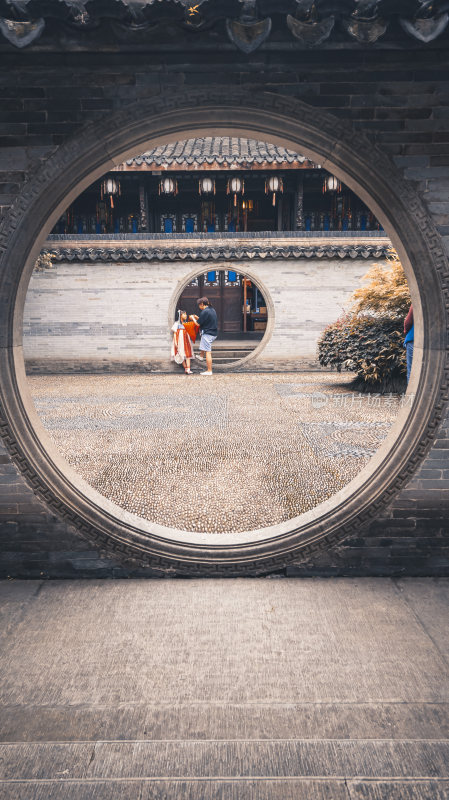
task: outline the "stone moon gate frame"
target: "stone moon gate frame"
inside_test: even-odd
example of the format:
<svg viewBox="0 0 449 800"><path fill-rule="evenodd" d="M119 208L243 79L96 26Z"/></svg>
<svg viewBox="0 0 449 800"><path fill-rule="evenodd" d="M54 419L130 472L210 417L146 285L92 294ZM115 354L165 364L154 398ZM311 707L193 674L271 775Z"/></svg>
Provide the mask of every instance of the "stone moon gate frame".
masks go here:
<svg viewBox="0 0 449 800"><path fill-rule="evenodd" d="M78 532L120 560L171 573L205 575L258 574L277 569L338 542L377 517L410 478L427 453L447 403L448 369L446 308L449 304L447 262L438 232L413 187L400 174L391 160L359 131L301 102L262 92L256 96L236 90L188 91L184 93L134 104L105 120L85 126L31 177L0 226L0 322L1 434L13 458L36 492L52 510L74 525ZM410 409L403 409L390 436L362 472L347 487L309 513L270 529L217 537L189 534L157 526L123 511L92 489L65 463L51 443L35 411L27 385L22 350L22 317L27 287L35 261L49 233L64 208L90 183L124 160L156 144L194 136L229 134L261 139L301 151L338 176L366 202L381 221L402 260L412 292L417 325L414 365L409 390L415 399Z"/></svg>

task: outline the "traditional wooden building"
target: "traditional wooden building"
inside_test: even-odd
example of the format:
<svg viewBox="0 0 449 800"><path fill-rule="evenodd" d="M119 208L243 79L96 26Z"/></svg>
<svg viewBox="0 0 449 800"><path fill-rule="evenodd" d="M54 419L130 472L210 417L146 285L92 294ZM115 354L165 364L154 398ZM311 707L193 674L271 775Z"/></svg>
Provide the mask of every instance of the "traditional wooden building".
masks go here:
<svg viewBox="0 0 449 800"><path fill-rule="evenodd" d="M167 233L289 231L368 231L381 229L378 221L357 195L313 161L284 147L251 139L228 137L204 137L184 140L157 147L127 161L94 183L70 205L54 229L55 233L79 234L130 233Z"/></svg>
<svg viewBox="0 0 449 800"><path fill-rule="evenodd" d="M166 287L171 286L176 255L167 256L171 242L180 244L185 239L198 239L197 252L201 243L204 265L183 289L174 305L191 313L197 311L197 299L206 294L218 311L220 339L239 340L244 353L255 348L268 328L268 304L262 284L244 270L248 252L254 264L267 257L266 236L278 237L270 260L274 281L268 281L272 290L291 291L301 311L304 295L298 296L298 277L292 272L286 282L281 270L282 258L299 258L310 262L300 268L314 281L329 286L326 268L317 269L313 261L314 243L294 257L289 250L296 237L316 236L335 241L345 236L382 236L382 228L373 214L356 194L311 159L284 147L252 139L222 136L189 139L158 146L128 160L96 181L67 208L55 227L49 244L64 242L73 252L77 242L85 244L91 238L91 259L95 262L101 238L108 237L110 261L120 262L120 245L125 236L131 253L136 253L131 241L146 238L146 258L152 261L150 242L165 242L162 258L166 259ZM320 297L320 319L327 319L326 306L332 320L360 278L360 267L355 279L350 270L340 282L339 300ZM248 242L246 249L241 245L223 262L218 241L239 237ZM104 279L116 285L130 276L113 269ZM309 362L314 359L314 345L308 340L307 351L298 354ZM286 248L281 245L283 233L291 237ZM319 331L319 321L314 320L315 342ZM119 305L116 315L117 323L124 312ZM290 306L283 294L283 309ZM186 272L189 261L184 254ZM40 309L33 307L34 318ZM27 335L34 328L27 326ZM163 350L160 342L159 359ZM362 273L369 267L363 264Z"/></svg>
<svg viewBox="0 0 449 800"><path fill-rule="evenodd" d="M323 328L337 318L373 262L385 259L391 244L374 216L355 193L309 158L277 145L257 140L222 136L190 139L158 146L119 165L94 182L65 211L50 236L45 249L52 256L53 269L35 273L29 287L25 312L24 343L28 369L34 372L91 370L96 371L175 369L169 362L170 327L179 309L195 313L199 297L206 295L218 312L219 340L215 347L216 367L265 367L288 362L317 367L316 345Z"/></svg>

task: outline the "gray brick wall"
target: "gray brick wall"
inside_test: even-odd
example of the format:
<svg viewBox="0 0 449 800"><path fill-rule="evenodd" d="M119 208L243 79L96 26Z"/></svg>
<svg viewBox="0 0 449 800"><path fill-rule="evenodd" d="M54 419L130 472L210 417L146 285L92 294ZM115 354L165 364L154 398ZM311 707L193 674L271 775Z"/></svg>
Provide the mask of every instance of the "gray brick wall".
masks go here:
<svg viewBox="0 0 449 800"><path fill-rule="evenodd" d="M151 52L132 54L84 53L82 59L75 53L58 54L28 53L23 60L15 53L3 54L4 68L0 78L0 148L0 205L7 206L19 189L28 172L68 138L74 135L85 122L101 118L105 113L144 98L182 88L226 83L256 91L267 91L293 96L351 122L355 129L361 129L393 156L406 177L419 185L429 203L444 203L444 209L432 209L439 217L438 224L449 230L447 198L449 158L448 153L449 131L449 58L443 42L440 47L402 51L374 50L329 52L324 56L322 51L258 52L250 60L239 53L215 51L212 64L210 53L196 51L169 53L154 48Z"/></svg>
<svg viewBox="0 0 449 800"><path fill-rule="evenodd" d="M446 40L428 47L396 49L362 48L308 51L273 43L248 58L227 46L213 51L193 47L191 38L187 49L157 45L144 53L71 52L17 51L5 49L0 77L0 213L7 208L34 169L86 123L141 99L183 88L216 84L245 87L253 92L267 91L295 97L351 123L356 130L361 130L391 156L404 175L418 190L444 239L449 255L449 53ZM449 438L447 421L419 473L383 516L355 538L320 555L316 562L288 569L299 574L449 574L447 545ZM2 575L52 576L121 575L130 573L90 547L75 533L45 510L2 450L0 461Z"/></svg>

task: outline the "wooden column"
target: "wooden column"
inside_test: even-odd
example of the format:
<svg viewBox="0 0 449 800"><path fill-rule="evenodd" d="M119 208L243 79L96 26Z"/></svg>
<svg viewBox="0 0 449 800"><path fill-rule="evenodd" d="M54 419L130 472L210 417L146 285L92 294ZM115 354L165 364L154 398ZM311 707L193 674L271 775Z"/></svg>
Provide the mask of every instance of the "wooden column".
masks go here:
<svg viewBox="0 0 449 800"><path fill-rule="evenodd" d="M303 204L304 196L304 176L301 172L298 174L295 195L295 211L294 230L300 230L304 229L304 208Z"/></svg>
<svg viewBox="0 0 449 800"><path fill-rule="evenodd" d="M280 231L282 230L282 220L283 204L283 200L282 195L279 195L277 211L277 230Z"/></svg>
<svg viewBox="0 0 449 800"><path fill-rule="evenodd" d="M139 184L139 196L140 218L141 231L147 232L150 230L149 225L149 221L148 204L147 195L144 182L142 180Z"/></svg>

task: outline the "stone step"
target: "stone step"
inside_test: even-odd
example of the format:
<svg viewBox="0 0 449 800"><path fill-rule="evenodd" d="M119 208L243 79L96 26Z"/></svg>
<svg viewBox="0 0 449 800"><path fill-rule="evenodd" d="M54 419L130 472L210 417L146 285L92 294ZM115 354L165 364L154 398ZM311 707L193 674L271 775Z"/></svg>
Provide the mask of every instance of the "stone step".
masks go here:
<svg viewBox="0 0 449 800"><path fill-rule="evenodd" d="M240 355L243 353L247 354L252 352L257 348L253 347L248 347L244 348L232 347L224 348L226 347L213 347L213 353L230 354Z"/></svg>
<svg viewBox="0 0 449 800"><path fill-rule="evenodd" d="M280 779L266 780L254 779L203 781L186 779L178 780L113 780L109 781L75 780L61 778L54 781L34 781L0 782L0 796L2 800L448 800L449 784L445 781L436 780L414 781L362 781L347 779L319 780L295 779L290 780Z"/></svg>
<svg viewBox="0 0 449 800"><path fill-rule="evenodd" d="M224 351L231 350L238 350L236 351L246 350L250 351L255 349L259 345L260 341L246 342L225 342L219 341L213 343L213 350L220 350ZM197 341L197 345L199 344Z"/></svg>
<svg viewBox="0 0 449 800"><path fill-rule="evenodd" d="M225 353L227 352L219 352L213 351L213 360L216 361L219 359L221 360L225 360L234 361L244 359L248 354L249 356L251 351L231 352Z"/></svg>
<svg viewBox="0 0 449 800"><path fill-rule="evenodd" d="M212 740L128 741L5 743L0 745L0 781L19 780L109 780L143 779L160 780L233 780L314 779L325 781L330 779L373 780L432 780L449 778L449 742L445 740L308 740L286 739L282 740L222 741Z"/></svg>
<svg viewBox="0 0 449 800"><path fill-rule="evenodd" d="M426 739L441 740L449 738L449 703L405 703L401 702L345 703L222 703L182 703L158 705L120 702L110 706L78 704L64 705L0 705L0 742L59 742L109 740L225 740L320 740L391 740Z"/></svg>
<svg viewBox="0 0 449 800"><path fill-rule="evenodd" d="M234 363L238 361L240 361L243 356L234 357L226 356L215 356L215 354L213 360L215 364L219 363L223 364L230 363Z"/></svg>
<svg viewBox="0 0 449 800"><path fill-rule="evenodd" d="M240 359L245 357L253 352L252 350L213 350L213 359L215 360L218 358L223 358Z"/></svg>

